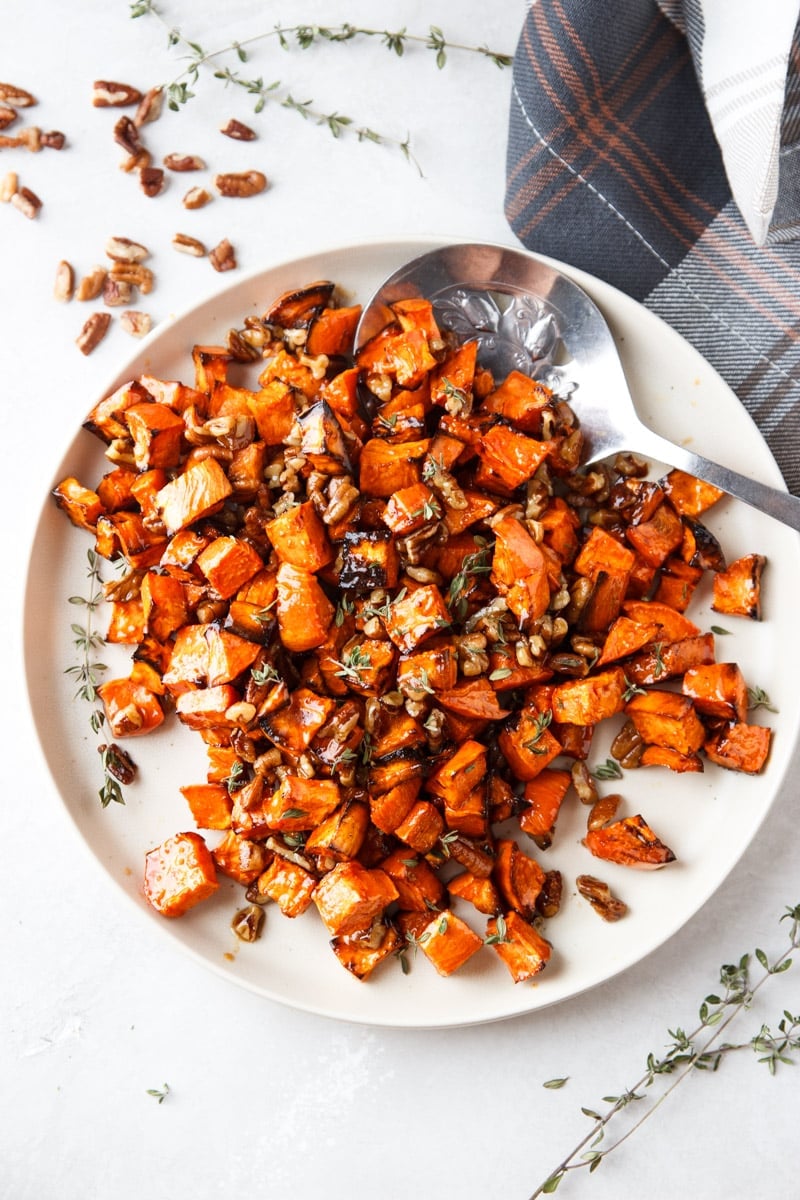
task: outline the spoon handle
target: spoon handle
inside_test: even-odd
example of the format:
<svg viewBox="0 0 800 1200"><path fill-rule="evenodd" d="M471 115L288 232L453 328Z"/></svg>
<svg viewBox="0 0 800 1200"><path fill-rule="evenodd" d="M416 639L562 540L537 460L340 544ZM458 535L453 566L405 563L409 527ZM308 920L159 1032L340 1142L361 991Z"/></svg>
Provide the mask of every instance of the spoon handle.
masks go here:
<svg viewBox="0 0 800 1200"><path fill-rule="evenodd" d="M637 431L636 451L658 460L667 465L677 468L719 488L725 492L800 532L800 499L789 493L759 482L680 447L641 425Z"/></svg>

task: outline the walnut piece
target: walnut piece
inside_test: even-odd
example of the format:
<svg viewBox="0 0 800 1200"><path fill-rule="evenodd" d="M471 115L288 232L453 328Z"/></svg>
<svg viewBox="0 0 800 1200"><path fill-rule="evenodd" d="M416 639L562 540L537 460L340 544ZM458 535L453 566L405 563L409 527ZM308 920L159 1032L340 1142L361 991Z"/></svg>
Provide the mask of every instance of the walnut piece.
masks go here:
<svg viewBox="0 0 800 1200"><path fill-rule="evenodd" d="M90 355L105 337L111 322L111 314L104 312L98 311L91 314L82 328L76 340L76 344L83 355Z"/></svg>

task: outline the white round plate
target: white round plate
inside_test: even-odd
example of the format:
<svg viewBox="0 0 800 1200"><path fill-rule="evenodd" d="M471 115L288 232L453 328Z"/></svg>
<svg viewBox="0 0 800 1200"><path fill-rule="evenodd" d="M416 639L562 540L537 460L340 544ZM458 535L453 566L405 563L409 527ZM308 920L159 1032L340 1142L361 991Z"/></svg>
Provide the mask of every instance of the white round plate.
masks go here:
<svg viewBox="0 0 800 1200"><path fill-rule="evenodd" d="M714 508L708 522L731 560L751 551L766 555L763 622L711 614L708 589L695 596L688 614L701 626L724 625L731 635L717 638L718 659L739 661L749 685L765 688L778 712L757 711L751 719L774 727L773 750L764 775L752 777L707 766L703 774L678 775L658 767L626 772L623 783L601 784L603 791L623 790L625 815L640 812L675 853L678 861L658 872L639 872L597 862L581 844L587 810L577 803L566 805L550 850L527 847L545 868L561 869L565 883L562 911L544 929L555 950L549 966L531 983L515 984L495 953L487 947L454 976L441 979L421 952L409 953L409 974L392 958L363 983L348 974L328 948L326 933L314 909L292 921L270 906L260 941L243 945L230 930L230 918L243 901L243 890L225 879L216 896L178 920L167 920L149 908L141 893L144 854L166 837L193 824L178 786L205 781L206 753L200 738L170 719L156 734L126 743L139 767L137 781L126 789L126 804L100 808L101 770L87 702L75 698L74 677L64 672L78 660L70 624L83 618L67 597L87 594L88 535L72 527L47 497L29 561L25 646L28 689L43 751L64 806L102 868L154 927L212 969L245 988L300 1009L367 1024L419 1028L451 1026L496 1020L554 1004L610 978L656 949L696 913L732 869L758 829L780 787L796 741L800 716L796 678L785 649L795 637L798 540L793 532L743 505L727 500ZM590 293L612 326L642 418L663 434L744 473L780 487L781 476L764 442L734 394L698 353L660 320L620 292L571 268L564 268ZM337 248L249 275L150 335L101 394L144 372L192 383L191 346L218 342L248 314L258 314L283 291L322 278L335 280L346 296L364 301L388 272L447 239L379 243ZM80 429L54 476L54 484L70 473L92 488L108 466L98 439ZM615 925L605 924L575 892L574 878L584 872L600 874L629 906L629 914ZM109 677L129 670L128 652L108 646ZM611 736L601 727L595 736L592 763L605 761Z"/></svg>

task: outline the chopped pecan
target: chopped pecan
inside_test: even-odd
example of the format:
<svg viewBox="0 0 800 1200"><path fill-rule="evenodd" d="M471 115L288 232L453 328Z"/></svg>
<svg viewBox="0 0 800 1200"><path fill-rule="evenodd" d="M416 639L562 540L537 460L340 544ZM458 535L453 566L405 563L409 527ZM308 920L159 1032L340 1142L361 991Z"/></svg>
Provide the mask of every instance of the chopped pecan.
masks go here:
<svg viewBox="0 0 800 1200"><path fill-rule="evenodd" d="M22 187L11 196L10 202L16 208L25 216L29 219L34 219L42 207L42 201L35 193L26 187Z"/></svg>
<svg viewBox="0 0 800 1200"><path fill-rule="evenodd" d="M153 272L142 263L117 261L113 263L109 273L115 280L125 282L139 289L142 294L149 294L152 290L155 279Z"/></svg>
<svg viewBox="0 0 800 1200"><path fill-rule="evenodd" d="M68 301L72 298L74 291L74 272L70 262L63 260L59 262L56 272L54 287L54 298L59 301L63 302Z"/></svg>
<svg viewBox="0 0 800 1200"><path fill-rule="evenodd" d="M24 139L19 135L10 135L0 134L0 148L18 148L24 145Z"/></svg>
<svg viewBox="0 0 800 1200"><path fill-rule="evenodd" d="M102 292L107 273L105 268L101 266L97 266L90 272L81 278L75 294L78 301L88 301L97 298Z"/></svg>
<svg viewBox="0 0 800 1200"><path fill-rule="evenodd" d="M140 262L149 257L150 252L147 247L126 237L118 236L112 236L107 239L105 246L105 254L114 261L127 263Z"/></svg>
<svg viewBox="0 0 800 1200"><path fill-rule="evenodd" d="M588 900L594 910L605 920L611 922L617 921L627 913L627 905L615 897L607 884L591 875L581 875L576 878L576 883L579 893Z"/></svg>
<svg viewBox="0 0 800 1200"><path fill-rule="evenodd" d="M63 149L66 142L66 138L63 132L55 130L50 131L42 131L40 139L40 143L43 148L49 148L57 150Z"/></svg>
<svg viewBox="0 0 800 1200"><path fill-rule="evenodd" d="M89 355L96 348L106 335L111 321L111 314L104 312L98 311L91 314L82 328L76 340L76 344L83 355Z"/></svg>
<svg viewBox="0 0 800 1200"><path fill-rule="evenodd" d="M127 116L121 116L116 123L113 130L114 139L128 155L134 156L140 153L143 149L138 129L131 118Z"/></svg>
<svg viewBox="0 0 800 1200"><path fill-rule="evenodd" d="M11 125L17 118L17 114L16 109L0 104L0 129L4 129Z"/></svg>
<svg viewBox="0 0 800 1200"><path fill-rule="evenodd" d="M92 97L92 104L96 107L125 107L137 104L142 100L142 93L136 88L128 84L114 81L97 80L93 82Z"/></svg>
<svg viewBox="0 0 800 1200"><path fill-rule="evenodd" d="M220 132L225 135L235 140L248 141L255 140L257 136L256 132L251 128L233 117L226 124L220 127Z"/></svg>
<svg viewBox="0 0 800 1200"><path fill-rule="evenodd" d="M237 264L233 247L228 239L223 239L218 244L209 254L209 258L214 269L219 272L223 272L236 268Z"/></svg>
<svg viewBox="0 0 800 1200"><path fill-rule="evenodd" d="M129 155L120 164L120 169L129 174L140 171L145 168L150 166L152 160L150 152L142 147L137 153Z"/></svg>
<svg viewBox="0 0 800 1200"><path fill-rule="evenodd" d="M122 329L131 336L138 337L142 337L149 333L152 324L150 315L144 312L131 310L127 310L120 315L120 324Z"/></svg>
<svg viewBox="0 0 800 1200"><path fill-rule="evenodd" d="M140 185L145 195L152 198L161 194L166 186L164 171L160 168L149 166L141 168L139 172Z"/></svg>
<svg viewBox="0 0 800 1200"><path fill-rule="evenodd" d="M185 208L189 210L193 210L201 208L208 204L213 198L207 190L201 187L193 187L187 191L183 198L182 203Z"/></svg>
<svg viewBox="0 0 800 1200"><path fill-rule="evenodd" d="M171 171L180 173L196 171L205 169L206 164L203 159L196 155L181 155L172 153L165 156L163 160L163 165Z"/></svg>
<svg viewBox="0 0 800 1200"><path fill-rule="evenodd" d="M162 87L155 87L148 90L142 97L134 117L134 123L139 127L155 121L160 117L163 107L164 92Z"/></svg>
<svg viewBox="0 0 800 1200"><path fill-rule="evenodd" d="M182 233L176 233L172 239L172 243L176 250L197 257L203 257L206 253L206 247L200 240Z"/></svg>
<svg viewBox="0 0 800 1200"><path fill-rule="evenodd" d="M267 180L264 174L256 170L251 170L246 172L217 174L214 179L214 184L221 195L228 197L237 197L246 198L263 192L267 186Z"/></svg>
<svg viewBox="0 0 800 1200"><path fill-rule="evenodd" d="M16 109L36 105L37 101L33 95L25 90L9 83L0 83L0 101Z"/></svg>
<svg viewBox="0 0 800 1200"><path fill-rule="evenodd" d="M5 203L10 202L13 196L18 190L19 183L17 173L12 171L5 174L0 181L0 201Z"/></svg>
<svg viewBox="0 0 800 1200"><path fill-rule="evenodd" d="M104 304L109 307L120 307L131 302L132 288L130 283L107 276L104 282L102 294Z"/></svg>

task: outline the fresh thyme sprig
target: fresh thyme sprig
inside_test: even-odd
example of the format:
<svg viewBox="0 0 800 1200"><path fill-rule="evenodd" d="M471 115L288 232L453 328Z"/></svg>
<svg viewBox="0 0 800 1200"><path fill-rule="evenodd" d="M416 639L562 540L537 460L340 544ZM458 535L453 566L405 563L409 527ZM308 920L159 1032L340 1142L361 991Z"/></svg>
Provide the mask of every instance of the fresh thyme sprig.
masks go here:
<svg viewBox="0 0 800 1200"><path fill-rule="evenodd" d="M67 598L70 604L83 608L85 615L84 623L72 622L71 627L75 646L79 652L80 661L65 670L66 674L74 676L78 687L74 698L84 700L92 706L89 722L93 733L99 734L105 723L105 713L99 701L98 690L100 678L107 670L107 665L96 657L97 653L105 643L101 634L95 629L93 621L95 612L104 599L103 583L100 571L100 556L91 548L87 553L89 587L87 596L74 595ZM104 781L98 793L103 808L112 802L124 805L125 801L116 770L118 753L114 745L99 747Z"/></svg>
<svg viewBox="0 0 800 1200"><path fill-rule="evenodd" d="M326 113L317 109L312 100L297 101L278 79L266 83L263 76L246 78L238 68L217 64L220 59L232 54L241 65L248 61L248 48L257 43L275 39L283 50L289 50L294 46L304 51L319 43L342 44L358 39L377 39L390 52L401 58L411 45L433 53L438 69L444 69L450 50L482 56L502 70L512 64L512 56L483 45L469 45L449 40L438 26L430 25L427 34L410 33L406 28L390 30L357 26L347 22L333 26L313 24L276 25L271 29L209 51L168 23L153 0L134 0L130 5L130 17L154 16L166 27L168 48L182 46L188 53L188 65L164 88L168 107L174 111L187 103L195 94L192 89L198 82L201 68L214 67L213 76L226 84L238 87L254 99L254 112L259 113L271 99L326 128L336 139L346 132L354 134L360 141L393 145L422 172L411 150L409 135L404 139L389 136L366 126L357 124L351 117L337 112Z"/></svg>
<svg viewBox="0 0 800 1200"><path fill-rule="evenodd" d="M610 1106L603 1114L586 1106L581 1110L593 1122L590 1130L537 1188L528 1200L554 1193L568 1173L581 1169L596 1170L611 1152L620 1147L658 1108L687 1076L695 1070L717 1070L724 1058L736 1051L750 1049L773 1075L779 1064L793 1064L800 1051L800 1015L784 1010L775 1032L763 1023L755 1035L746 1041L735 1043L718 1041L722 1034L741 1011L750 1008L756 995L770 978L789 969L792 964L792 953L800 947L800 904L786 908L780 920L790 922L788 945L771 964L762 949L743 955L737 964L724 964L720 970L721 994L713 993L706 996L699 1008L699 1023L689 1035L680 1028L668 1031L672 1042L664 1055L658 1058L651 1052L647 1057L645 1070L637 1082L619 1095L602 1098ZM646 1100L644 1089L652 1087L658 1078L672 1075L674 1080L648 1106L642 1116L612 1143L600 1149L610 1122L626 1107ZM760 965L762 973L755 983L750 983L753 958Z"/></svg>

